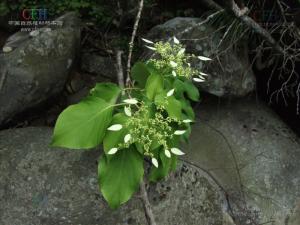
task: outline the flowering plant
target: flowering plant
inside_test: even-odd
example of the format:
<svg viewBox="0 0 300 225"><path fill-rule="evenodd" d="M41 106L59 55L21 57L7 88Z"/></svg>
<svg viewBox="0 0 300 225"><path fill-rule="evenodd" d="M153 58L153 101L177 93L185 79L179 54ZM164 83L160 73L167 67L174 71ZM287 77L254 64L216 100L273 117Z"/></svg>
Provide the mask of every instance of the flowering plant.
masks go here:
<svg viewBox="0 0 300 225"><path fill-rule="evenodd" d="M147 43L146 47L154 51L159 56L144 62L136 62L131 71L131 76L133 80L133 87L122 89L113 83L99 83L91 90L89 95L78 104L70 106L61 113L56 123L52 142L52 146L64 147L74 149L88 149L93 148L103 143L103 153L99 162L98 171L100 189L111 208L115 208L129 200L138 187L144 176L144 159L152 163L151 171L148 177L150 181L158 181L176 168L177 157L185 153L179 149L180 140L187 140L191 130L191 125L195 117L190 101L199 101L199 93L193 82L204 82L206 74L190 67L190 60L194 58L206 61L210 58L186 54L185 49L174 36L172 43L166 42L159 42L155 43L146 39L142 39Z"/></svg>

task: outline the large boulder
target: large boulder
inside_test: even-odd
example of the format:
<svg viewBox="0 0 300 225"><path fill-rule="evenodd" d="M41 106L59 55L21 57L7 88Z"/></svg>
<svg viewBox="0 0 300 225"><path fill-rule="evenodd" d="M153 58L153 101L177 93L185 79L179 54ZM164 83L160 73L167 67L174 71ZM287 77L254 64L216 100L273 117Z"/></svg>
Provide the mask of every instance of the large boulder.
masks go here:
<svg viewBox="0 0 300 225"><path fill-rule="evenodd" d="M100 151L65 150L48 147L53 130L49 128L25 128L23 129L7 130L0 132L0 224L19 225L51 225L55 224L68 225L147 225L142 203L137 195L126 204L114 211L109 208L99 192L97 178L97 163ZM179 164L177 172L173 173L167 180L157 184L152 184L148 189L149 197L158 225L233 225L232 220L227 212L228 206L225 196L220 187L209 175L202 170L187 163Z"/></svg>
<svg viewBox="0 0 300 225"><path fill-rule="evenodd" d="M5 123L18 113L23 111L40 103L52 96L62 91L70 70L74 62L80 42L80 21L74 13L69 13L57 19L63 22L63 26L52 27L51 30L44 28L29 33L25 32L19 32L10 37L7 41L0 56L0 123L1 124Z"/></svg>
<svg viewBox="0 0 300 225"><path fill-rule="evenodd" d="M166 22L151 29L147 36L151 40L165 40L175 36L187 47L187 52L212 58L214 61L202 63L203 62L194 63L193 66L199 70L209 74L209 76L206 82L199 84L200 89L211 94L221 97L241 97L246 95L254 90L256 81L248 58L247 41L243 40L234 44L227 38L232 34L230 33L226 35L219 29L199 18L189 18L177 17Z"/></svg>
<svg viewBox="0 0 300 225"><path fill-rule="evenodd" d="M298 225L300 220L300 150L300 140L268 107L254 99L235 100L230 102L224 100L220 103L218 99L209 99L197 109L198 120L193 129L189 144L186 148L186 160L196 165L200 166L218 180L227 193L233 215L236 220L237 224L258 224L287 225Z"/></svg>
<svg viewBox="0 0 300 225"><path fill-rule="evenodd" d="M117 72L116 63L111 57L107 57L99 55L95 53L88 53L86 52L82 54L81 59L81 70L96 75L97 81L98 82L104 81L117 82Z"/></svg>

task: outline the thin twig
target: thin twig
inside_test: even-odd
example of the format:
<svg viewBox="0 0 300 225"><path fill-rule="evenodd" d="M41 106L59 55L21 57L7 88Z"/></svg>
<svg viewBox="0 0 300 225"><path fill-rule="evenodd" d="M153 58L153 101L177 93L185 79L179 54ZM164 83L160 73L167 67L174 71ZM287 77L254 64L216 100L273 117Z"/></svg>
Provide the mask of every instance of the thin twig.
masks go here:
<svg viewBox="0 0 300 225"><path fill-rule="evenodd" d="M123 90L124 86L124 77L122 63L122 57L123 51L119 50L117 50L116 57L117 65L117 69L118 83L119 85Z"/></svg>
<svg viewBox="0 0 300 225"><path fill-rule="evenodd" d="M143 179L140 185L140 191L141 197L144 207L146 215L149 225L156 225L156 223L151 206L149 201L147 192L146 187L145 181Z"/></svg>
<svg viewBox="0 0 300 225"><path fill-rule="evenodd" d="M129 45L129 50L127 64L127 71L126 86L129 86L131 80L130 77L131 62L132 54L134 43L134 42L138 27L141 16L142 8L143 10L144 0L140 0L140 2L138 12L136 16L135 23L134 25L132 34L131 39Z"/></svg>
<svg viewBox="0 0 300 225"><path fill-rule="evenodd" d="M247 10L240 9L234 0L232 0L232 5L231 10L234 14L234 15L242 20L246 25L250 27L257 33L263 37L267 42L273 46L275 50L282 54L284 54L285 53L283 49L278 44L274 38L272 37L270 33L258 24L253 19L246 15Z"/></svg>

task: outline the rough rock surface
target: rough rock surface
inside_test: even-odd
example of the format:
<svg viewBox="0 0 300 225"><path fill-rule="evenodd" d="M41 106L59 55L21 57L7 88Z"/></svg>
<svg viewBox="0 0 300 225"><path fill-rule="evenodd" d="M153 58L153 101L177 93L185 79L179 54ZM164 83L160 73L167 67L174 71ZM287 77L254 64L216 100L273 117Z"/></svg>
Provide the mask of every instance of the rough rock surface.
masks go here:
<svg viewBox="0 0 300 225"><path fill-rule="evenodd" d="M110 210L98 191L97 178L97 160L99 156L99 151L83 151L55 149L48 147L53 130L49 128L23 128L25 129L5 130L0 132L0 224L19 225L51 225L55 224L70 225L146 225L145 215L140 199L136 196L125 205L116 211ZM226 212L226 202L218 185L206 174L201 170L189 164L181 164L176 172L165 181L155 185L150 185L148 190L150 199L158 225L232 225L231 217Z"/></svg>
<svg viewBox="0 0 300 225"><path fill-rule="evenodd" d="M234 216L238 224L264 224L273 220L272 225L299 225L300 217L299 209L300 205L300 140L269 108L253 99L236 100L231 102L223 100L220 104L217 99L209 99L197 109L198 121L193 127L189 145L185 147L186 153L186 159L208 171L223 187L227 191Z"/></svg>
<svg viewBox="0 0 300 225"><path fill-rule="evenodd" d="M0 110L0 124L4 123L11 119L14 115L38 104L61 91L64 85L76 56L80 40L80 24L79 20L74 13L69 13L57 19L63 21L63 27L54 27L50 31L45 28L31 33L19 32L10 37L7 41L4 47L10 47L12 51L0 54Z"/></svg>
<svg viewBox="0 0 300 225"><path fill-rule="evenodd" d="M84 53L81 57L81 69L89 73L94 74L102 78L102 82L103 81L108 79L110 81L117 81L117 73L116 64L114 60L110 57L101 56L94 53ZM99 83L101 80L98 80Z"/></svg>
<svg viewBox="0 0 300 225"><path fill-rule="evenodd" d="M198 69L210 75L206 82L199 84L200 88L204 91L220 97L241 97L246 95L254 90L256 81L248 58L247 44L243 40L234 45L228 39L224 38L224 34L211 25L203 22L203 20L199 18L186 18L178 17L167 21L166 23L153 27L147 36L151 40L164 40L174 36L175 35L187 48L187 52L212 58L214 60L210 62L199 62L192 64ZM182 32L185 30L189 30L186 32ZM196 24L202 24L201 26Z"/></svg>

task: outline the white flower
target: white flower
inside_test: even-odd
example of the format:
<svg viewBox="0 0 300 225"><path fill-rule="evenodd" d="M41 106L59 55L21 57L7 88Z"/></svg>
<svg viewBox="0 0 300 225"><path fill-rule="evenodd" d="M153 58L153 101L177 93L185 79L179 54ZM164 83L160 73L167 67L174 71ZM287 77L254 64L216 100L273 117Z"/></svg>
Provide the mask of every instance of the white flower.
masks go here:
<svg viewBox="0 0 300 225"><path fill-rule="evenodd" d="M124 139L124 143L127 143L131 138L131 134L126 134L128 135L125 135Z"/></svg>
<svg viewBox="0 0 300 225"><path fill-rule="evenodd" d="M174 68L175 66L176 68L178 64L176 62L172 61L170 61L170 65Z"/></svg>
<svg viewBox="0 0 300 225"><path fill-rule="evenodd" d="M187 132L185 131L187 130L176 130L174 133L174 135L181 135Z"/></svg>
<svg viewBox="0 0 300 225"><path fill-rule="evenodd" d="M176 89L172 89L167 93L167 97L169 97L173 95L175 90Z"/></svg>
<svg viewBox="0 0 300 225"><path fill-rule="evenodd" d="M199 59L203 61L208 61L213 60L209 58L204 56L198 56L198 60Z"/></svg>
<svg viewBox="0 0 300 225"><path fill-rule="evenodd" d="M156 158L152 158L152 163L157 169L158 167L158 162Z"/></svg>
<svg viewBox="0 0 300 225"><path fill-rule="evenodd" d="M191 68L191 64L189 63L187 63L189 68L190 66Z"/></svg>
<svg viewBox="0 0 300 225"><path fill-rule="evenodd" d="M151 50L155 51L156 49L156 48L149 46L145 45L145 47Z"/></svg>
<svg viewBox="0 0 300 225"><path fill-rule="evenodd" d="M132 116L131 109L130 107L126 107L125 105L124 109L124 113L128 116L131 117Z"/></svg>
<svg viewBox="0 0 300 225"><path fill-rule="evenodd" d="M183 48L178 52L177 56L178 55L182 55L185 51L187 49Z"/></svg>
<svg viewBox="0 0 300 225"><path fill-rule="evenodd" d="M145 42L150 44L154 44L155 43L147 39L143 38L140 38Z"/></svg>
<svg viewBox="0 0 300 225"><path fill-rule="evenodd" d="M173 39L174 43L176 44L180 44L179 40L174 36Z"/></svg>
<svg viewBox="0 0 300 225"><path fill-rule="evenodd" d="M122 125L120 124L115 124L113 125L108 128L107 129L107 130L112 131L118 131L122 129Z"/></svg>
<svg viewBox="0 0 300 225"><path fill-rule="evenodd" d="M198 78L194 78L192 79L196 82L205 82L205 80L203 79Z"/></svg>
<svg viewBox="0 0 300 225"><path fill-rule="evenodd" d="M122 101L129 104L136 104L139 102L134 98L130 98L132 99L126 99Z"/></svg>
<svg viewBox="0 0 300 225"><path fill-rule="evenodd" d="M113 148L109 150L107 154L111 155L115 154L118 150L118 148Z"/></svg>
<svg viewBox="0 0 300 225"><path fill-rule="evenodd" d="M175 71L172 71L172 74L175 78L177 75Z"/></svg>
<svg viewBox="0 0 300 225"><path fill-rule="evenodd" d="M2 51L5 53L11 52L13 50L12 47L8 46L4 46L6 47L3 47Z"/></svg>
<svg viewBox="0 0 300 225"><path fill-rule="evenodd" d="M170 151L166 149L164 152L166 156L166 157L171 158L171 155Z"/></svg>
<svg viewBox="0 0 300 225"><path fill-rule="evenodd" d="M183 123L192 123L193 121L189 119L185 119L187 120L183 120Z"/></svg>
<svg viewBox="0 0 300 225"><path fill-rule="evenodd" d="M208 74L201 72L200 71L200 75L204 76L208 76Z"/></svg>
<svg viewBox="0 0 300 225"><path fill-rule="evenodd" d="M171 148L171 152L176 155L184 155L185 153L180 150L181 149L175 148Z"/></svg>

